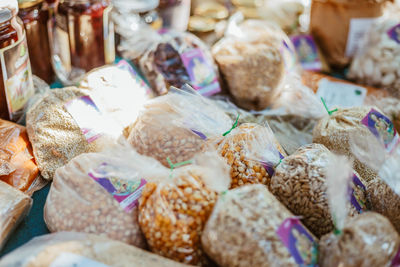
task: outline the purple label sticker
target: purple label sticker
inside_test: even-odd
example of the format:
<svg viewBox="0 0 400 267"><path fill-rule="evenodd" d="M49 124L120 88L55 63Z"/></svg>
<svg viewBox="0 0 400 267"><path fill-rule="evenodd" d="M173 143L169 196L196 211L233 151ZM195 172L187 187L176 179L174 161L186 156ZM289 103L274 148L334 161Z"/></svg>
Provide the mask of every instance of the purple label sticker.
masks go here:
<svg viewBox="0 0 400 267"><path fill-rule="evenodd" d="M220 92L221 90L217 77L216 73L211 64L207 60L204 56L201 49L191 49L181 54L181 58L184 65L190 78L191 84L195 90L199 92L202 96L209 96Z"/></svg>
<svg viewBox="0 0 400 267"><path fill-rule="evenodd" d="M201 139L206 140L207 140L207 136L201 132L193 129L190 130L201 138Z"/></svg>
<svg viewBox="0 0 400 267"><path fill-rule="evenodd" d="M276 152L279 153L280 161L275 163L271 162L263 161L265 160L260 161L260 164L264 167L266 171L269 175L271 178L274 175L275 171L275 169L279 164L282 159L284 159L284 157L276 148Z"/></svg>
<svg viewBox="0 0 400 267"><path fill-rule="evenodd" d="M102 114L96 105L90 97L91 96L82 96L69 101L64 106L74 119L80 128L88 143L90 143L96 140L102 136L103 122L104 122Z"/></svg>
<svg viewBox="0 0 400 267"><path fill-rule="evenodd" d="M397 25L393 27L387 32L390 38L399 44L400 44L400 24L397 24Z"/></svg>
<svg viewBox="0 0 400 267"><path fill-rule="evenodd" d="M296 262L299 266L315 267L317 266L318 250L317 244L307 229L303 226L298 218L294 217L295 218L289 218L284 221L277 230L277 234L280 238L282 242L286 247Z"/></svg>
<svg viewBox="0 0 400 267"><path fill-rule="evenodd" d="M400 247L392 261L391 266L394 267L400 267Z"/></svg>
<svg viewBox="0 0 400 267"><path fill-rule="evenodd" d="M293 43L299 60L303 68L307 70L318 71L322 70L322 64L318 54L316 43L311 35L298 35L291 37Z"/></svg>
<svg viewBox="0 0 400 267"><path fill-rule="evenodd" d="M134 69L126 60L120 60L117 64L117 66L119 69L126 70L131 73L132 77L134 77L136 81L139 85L145 89L147 94L151 94L151 89L146 83Z"/></svg>
<svg viewBox="0 0 400 267"><path fill-rule="evenodd" d="M376 110L371 108L371 111L365 116L361 122L380 140L383 141L384 145L386 149L389 153L393 151L396 148L400 141L399 135L397 133L391 120Z"/></svg>
<svg viewBox="0 0 400 267"><path fill-rule="evenodd" d="M144 178L136 181L130 181L121 179L114 177L110 177L105 167L110 165L106 163L102 163L97 169L87 174L100 185L109 193L113 196L113 197L121 206L126 212L130 212L135 207L138 205L139 198L141 197L143 188L147 182Z"/></svg>
<svg viewBox="0 0 400 267"><path fill-rule="evenodd" d="M366 193L366 188L359 178L358 179L357 175L353 174L352 180L349 187L349 195L351 204L354 206L358 213L361 213L367 209L366 203L363 200L364 197ZM360 190L355 190L355 188L357 188ZM360 191L362 195L358 195L360 194Z"/></svg>

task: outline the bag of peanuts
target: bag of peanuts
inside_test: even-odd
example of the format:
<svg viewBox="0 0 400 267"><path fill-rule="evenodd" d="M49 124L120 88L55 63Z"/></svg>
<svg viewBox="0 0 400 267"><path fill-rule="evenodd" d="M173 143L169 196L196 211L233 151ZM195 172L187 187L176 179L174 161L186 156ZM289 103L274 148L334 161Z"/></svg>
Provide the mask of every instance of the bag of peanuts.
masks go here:
<svg viewBox="0 0 400 267"><path fill-rule="evenodd" d="M268 107L272 103L271 98L274 91L281 84L286 72L294 69L296 65L296 57L293 46L290 40L282 30L275 25L265 21L253 20L248 20L241 23L240 12L232 17L224 38L219 41L213 46L212 51L214 57L220 69L222 75L227 84L229 91L237 105L248 110L262 110Z"/></svg>
<svg viewBox="0 0 400 267"><path fill-rule="evenodd" d="M398 14L395 16L386 16L374 22L367 33L365 35L365 39L361 49L355 56L348 74L348 78L356 80L359 83L382 88L389 88L399 94L400 90L400 15Z"/></svg>
<svg viewBox="0 0 400 267"><path fill-rule="evenodd" d="M168 170L155 160L138 154L128 146L122 146L118 145L100 153L84 153L74 158L66 165L56 170L44 209L44 217L47 227L51 232L72 231L98 234L139 247L145 248L145 240L141 232L138 222L138 202L145 184L160 177L164 177Z"/></svg>
<svg viewBox="0 0 400 267"><path fill-rule="evenodd" d="M32 205L32 199L27 195L7 184L1 181L0 182L0 251L14 230L18 225L25 217L29 212Z"/></svg>
<svg viewBox="0 0 400 267"><path fill-rule="evenodd" d="M72 232L60 232L36 237L27 243L1 258L0 263L0 267L69 267L73 266L98 267L116 266L123 267L150 267L154 266L161 267L181 267L188 266L165 258L133 246L130 246L124 243L104 237L91 234Z"/></svg>
<svg viewBox="0 0 400 267"><path fill-rule="evenodd" d="M389 0L313 0L311 5L310 24L310 31L331 66L342 68L349 64L351 59L356 52L363 37L372 23L383 14L384 4Z"/></svg>
<svg viewBox="0 0 400 267"><path fill-rule="evenodd" d="M193 161L183 163L190 164L176 169L175 167L184 164L179 162L171 165L171 172L166 175L163 180L158 183L147 183L143 191L143 195L139 203L139 223L151 251L162 256L184 263L201 266L205 266L210 263L201 247L201 233L217 199L219 193L228 189L230 181L228 169L223 160L214 152L209 152L197 155Z"/></svg>
<svg viewBox="0 0 400 267"><path fill-rule="evenodd" d="M317 266L318 253L317 249L318 241L296 217L288 210L262 185L247 185L223 193L219 198L204 229L201 240L204 250L221 267L236 266L241 267L254 266L266 267L271 266Z"/></svg>
<svg viewBox="0 0 400 267"><path fill-rule="evenodd" d="M327 170L333 155L325 146L318 144L310 144L300 148L293 154L283 159L281 163L276 167L274 176L271 178L270 191L290 210L296 215L302 217L302 222L318 237L319 237L333 230L334 225L329 210L329 204L327 194ZM358 203L366 203L365 187L354 171L353 179L348 187L354 187L354 194L350 195L347 204L349 207L348 215L353 216L361 212L367 208L363 205ZM357 195L358 201L352 201L353 195Z"/></svg>
<svg viewBox="0 0 400 267"><path fill-rule="evenodd" d="M163 29L157 32L147 25L141 25L141 28L136 30L136 36L128 41L125 47L119 47L124 58L128 58L134 60L140 68L149 82L156 95L162 95L167 93L170 86L181 87L186 83L190 85L202 95L209 96L220 92L221 88L219 83L218 70L213 60L211 53L205 44L193 34L186 32L180 32L170 29Z"/></svg>
<svg viewBox="0 0 400 267"><path fill-rule="evenodd" d="M0 180L1 180L22 191L32 193L36 189L31 186L38 177L39 171L32 154L32 148L27 135L25 127L5 120L0 120Z"/></svg>

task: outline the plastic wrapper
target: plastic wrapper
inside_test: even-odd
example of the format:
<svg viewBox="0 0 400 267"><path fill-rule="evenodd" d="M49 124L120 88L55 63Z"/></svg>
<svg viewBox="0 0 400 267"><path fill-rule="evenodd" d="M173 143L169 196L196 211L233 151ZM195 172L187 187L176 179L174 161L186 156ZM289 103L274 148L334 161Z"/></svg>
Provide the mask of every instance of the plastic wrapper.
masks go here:
<svg viewBox="0 0 400 267"><path fill-rule="evenodd" d="M32 154L32 148L27 135L25 127L5 120L0 120L0 180L1 180L24 192L32 192L36 189L31 186L38 177L39 171Z"/></svg>
<svg viewBox="0 0 400 267"><path fill-rule="evenodd" d="M295 214L302 217L302 222L318 237L330 232L334 227L329 208L329 203L327 193L327 173L332 154L327 148L319 144L312 144L301 147L293 154L283 159L281 163L276 167L274 175L271 180L270 190L285 206ZM359 183L363 186L354 186L354 193L359 198L359 202L366 203L366 198L365 187L355 174L357 182L352 181L356 185ZM349 215L353 216L363 211L364 206L348 201L349 211Z"/></svg>
<svg viewBox="0 0 400 267"><path fill-rule="evenodd" d="M192 90L186 91L176 89L172 89L167 95L161 96L147 103L144 107L135 123L131 125L124 130L124 136L128 141L139 153L153 157L160 161L164 166L169 167L167 156L174 163L190 160L193 156L201 150L208 136L219 136L231 127L233 123L231 119L220 109L209 100L201 96Z"/></svg>
<svg viewBox="0 0 400 267"><path fill-rule="evenodd" d="M214 57L237 105L248 110L263 110L271 104L271 97L273 92L281 83L286 71L294 68L296 60L294 49L288 37L276 26L265 21L249 20L240 23L240 14L238 13L232 17L224 38L223 38L213 46L212 51Z"/></svg>
<svg viewBox="0 0 400 267"><path fill-rule="evenodd" d="M144 176L150 171L156 177L168 171L156 160L140 155L128 147L117 146L100 153L84 153L74 158L66 165L56 170L52 185L47 198L44 210L44 216L47 226L51 232L68 231L73 231L105 235L110 238L140 247L145 249L145 241L138 223L138 202L145 184L151 181L152 177ZM157 172L162 173L157 176Z"/></svg>
<svg viewBox="0 0 400 267"><path fill-rule="evenodd" d="M65 266L94 266L99 267L114 266L127 267L131 266L144 267L158 266L161 267L179 267L188 266L156 255L135 247L125 244L121 242L90 234L71 232L60 232L37 237L0 259L0 267L42 267Z"/></svg>
<svg viewBox="0 0 400 267"><path fill-rule="evenodd" d="M365 35L365 39L360 49L353 60L350 70L348 74L348 78L356 80L359 83L382 88L389 88L399 94L400 90L400 15L385 16L374 22L367 33Z"/></svg>
<svg viewBox="0 0 400 267"><path fill-rule="evenodd" d="M163 179L160 183L149 183L145 186L139 207L139 223L149 246L153 252L165 257L181 262L193 265L204 266L208 264L208 260L203 252L200 238L205 224L209 216L218 197L218 193L228 189L230 180L227 167L222 159L215 153L206 153L198 156L192 164L176 169L172 170L171 174Z"/></svg>
<svg viewBox="0 0 400 267"><path fill-rule="evenodd" d="M233 266L243 267L250 266L316 266L317 260L317 240L301 223L293 214L289 211L262 185L249 185L227 191L218 200L202 234L202 241L203 247L207 254L222 267Z"/></svg>
<svg viewBox="0 0 400 267"><path fill-rule="evenodd" d="M1 181L0 182L0 251L14 230L18 225L25 217L29 212L32 205L32 200L30 197L16 189Z"/></svg>
<svg viewBox="0 0 400 267"><path fill-rule="evenodd" d="M335 267L339 266L354 267L381 266L397 266L398 262L398 257L397 252L400 245L400 239L398 234L389 221L383 216L373 212L367 212L347 220L340 234L331 233L321 238L319 246L320 251L319 266L324 267Z"/></svg>
<svg viewBox="0 0 400 267"><path fill-rule="evenodd" d="M384 3L388 0L353 0L349 1L343 0L313 0L311 5L310 22L310 31L331 66L342 68L349 64L351 59L357 51L361 39L375 19L379 17L383 14Z"/></svg>
<svg viewBox="0 0 400 267"><path fill-rule="evenodd" d="M181 87L186 83L190 85L201 94L207 96L220 92L221 88L218 79L218 71L211 54L206 46L202 41L192 34L173 30L162 30L157 32L145 25L141 25L136 31L135 38L131 38L124 47L120 47L120 51L124 57L135 61L142 71L157 95L161 95L166 94L171 86Z"/></svg>

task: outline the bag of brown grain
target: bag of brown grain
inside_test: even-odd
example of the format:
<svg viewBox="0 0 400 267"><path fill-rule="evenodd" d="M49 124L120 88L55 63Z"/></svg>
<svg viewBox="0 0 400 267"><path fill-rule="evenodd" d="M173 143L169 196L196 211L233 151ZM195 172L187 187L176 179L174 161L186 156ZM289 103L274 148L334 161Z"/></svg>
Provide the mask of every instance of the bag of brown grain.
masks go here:
<svg viewBox="0 0 400 267"><path fill-rule="evenodd" d="M139 224L145 236L150 249L155 253L168 258L184 263L193 265L204 266L208 264L208 260L202 249L200 238L205 224L209 216L218 197L218 193L227 190L229 187L230 180L227 167L224 162L216 153L208 152L206 153L197 155L193 162L183 162L189 165L176 169L174 167L184 164L180 163L171 164L171 173L166 175L163 180L158 183L147 183L144 189L139 204Z"/></svg>
<svg viewBox="0 0 400 267"><path fill-rule="evenodd" d="M155 160L138 154L129 147L116 146L100 153L84 153L74 158L66 165L57 170L44 207L44 218L47 226L51 232L72 231L98 234L143 248L145 247L145 241L138 223L138 201L146 183L168 174L168 170Z"/></svg>
<svg viewBox="0 0 400 267"><path fill-rule="evenodd" d="M14 230L29 212L32 205L32 200L30 197L16 189L5 183L0 180L0 251Z"/></svg>
<svg viewBox="0 0 400 267"><path fill-rule="evenodd" d="M316 266L318 253L317 248L317 240L290 211L288 211L263 185L248 185L222 193L218 200L202 234L202 245L207 254L222 267L235 266L241 267L252 266Z"/></svg>
<svg viewBox="0 0 400 267"><path fill-rule="evenodd" d="M333 155L327 148L319 144L312 144L301 147L293 154L283 159L281 163L276 167L274 175L271 180L270 190L285 206L295 214L302 217L302 222L318 237L330 232L334 226L329 210L329 204L327 194L327 170ZM359 179L356 172L350 184L354 187L354 194L360 198L360 202L348 201L349 211L348 213L352 216L365 210L365 206L359 203L366 203L365 187ZM350 201L352 198L353 194L348 197Z"/></svg>
<svg viewBox="0 0 400 267"><path fill-rule="evenodd" d="M310 31L313 36L320 47L330 65L336 67L344 67L349 64L351 59L357 50L360 42L362 38L367 31L374 20L383 14L384 3L388 0L313 0L311 5L310 24Z"/></svg>
<svg viewBox="0 0 400 267"><path fill-rule="evenodd" d="M238 106L250 110L262 110L268 107L271 103L271 97L275 89L281 84L286 72L295 68L296 62L296 58L293 46L290 40L280 28L273 24L264 21L254 20L249 20L242 22L238 12L232 17L224 38L223 38L213 46L212 51L213 55L228 86L230 92Z"/></svg>
<svg viewBox="0 0 400 267"><path fill-rule="evenodd" d="M0 267L56 267L66 266L104 267L111 266L128 267L132 266L139 267L181 267L188 266L153 254L133 246L130 246L121 242L90 234L71 232L60 232L37 237L3 257L0 261Z"/></svg>

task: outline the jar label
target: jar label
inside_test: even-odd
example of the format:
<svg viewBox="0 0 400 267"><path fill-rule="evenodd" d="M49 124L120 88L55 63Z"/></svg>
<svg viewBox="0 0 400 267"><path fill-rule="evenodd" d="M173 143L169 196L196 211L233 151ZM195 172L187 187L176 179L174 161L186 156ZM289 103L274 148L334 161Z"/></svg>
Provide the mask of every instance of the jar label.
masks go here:
<svg viewBox="0 0 400 267"><path fill-rule="evenodd" d="M298 35L290 37L293 43L299 60L304 70L320 71L322 68L322 64L318 52L317 46L312 36L310 35Z"/></svg>
<svg viewBox="0 0 400 267"><path fill-rule="evenodd" d="M366 193L366 188L359 178L358 178L356 174L353 174L352 180L350 184L349 189L350 201L351 203L357 211L358 213L362 213L362 212L367 210L367 206L365 202L363 200ZM360 197L359 192L363 193ZM356 187L359 190L355 190Z"/></svg>
<svg viewBox="0 0 400 267"><path fill-rule="evenodd" d="M195 90L199 92L202 96L209 96L220 92L221 90L217 77L216 73L211 64L205 58L201 49L191 49L181 54L181 58L184 65L191 80L191 84Z"/></svg>
<svg viewBox="0 0 400 267"><path fill-rule="evenodd" d="M362 49L359 45L363 43L362 41L366 32L368 32L373 23L379 18L354 18L349 21L350 22L347 40L346 49L345 53L347 57L353 57L356 53L358 50Z"/></svg>
<svg viewBox="0 0 400 267"><path fill-rule="evenodd" d="M4 87L10 120L18 120L22 113L29 99L34 95L34 91L32 77L31 69L27 44L25 33L20 40L14 44L0 50L1 71L4 84Z"/></svg>
<svg viewBox="0 0 400 267"><path fill-rule="evenodd" d="M67 252L63 252L53 261L52 262L49 267L72 267L70 266L79 267L108 267L110 266L104 264L85 257L83 256L72 253Z"/></svg>
<svg viewBox="0 0 400 267"><path fill-rule="evenodd" d="M284 221L277 230L277 234L294 259L296 263L302 266L312 267L317 265L318 249L317 244L312 236L307 229L303 226L298 218L294 217L295 218L289 218Z"/></svg>
<svg viewBox="0 0 400 267"><path fill-rule="evenodd" d="M145 184L147 183L145 179L135 180L127 180L116 178L109 174L113 172L113 167L106 163L102 163L99 167L92 171L87 174L100 185L118 202L125 212L131 212L138 204L139 198L141 197Z"/></svg>
<svg viewBox="0 0 400 267"><path fill-rule="evenodd" d="M393 27L387 32L389 36L389 38L390 38L399 44L400 44L400 24L397 25Z"/></svg>
<svg viewBox="0 0 400 267"><path fill-rule="evenodd" d="M382 141L387 151L390 153L399 145L400 139L398 134L391 120L376 110L371 108L371 111L365 116L361 122L381 141Z"/></svg>

